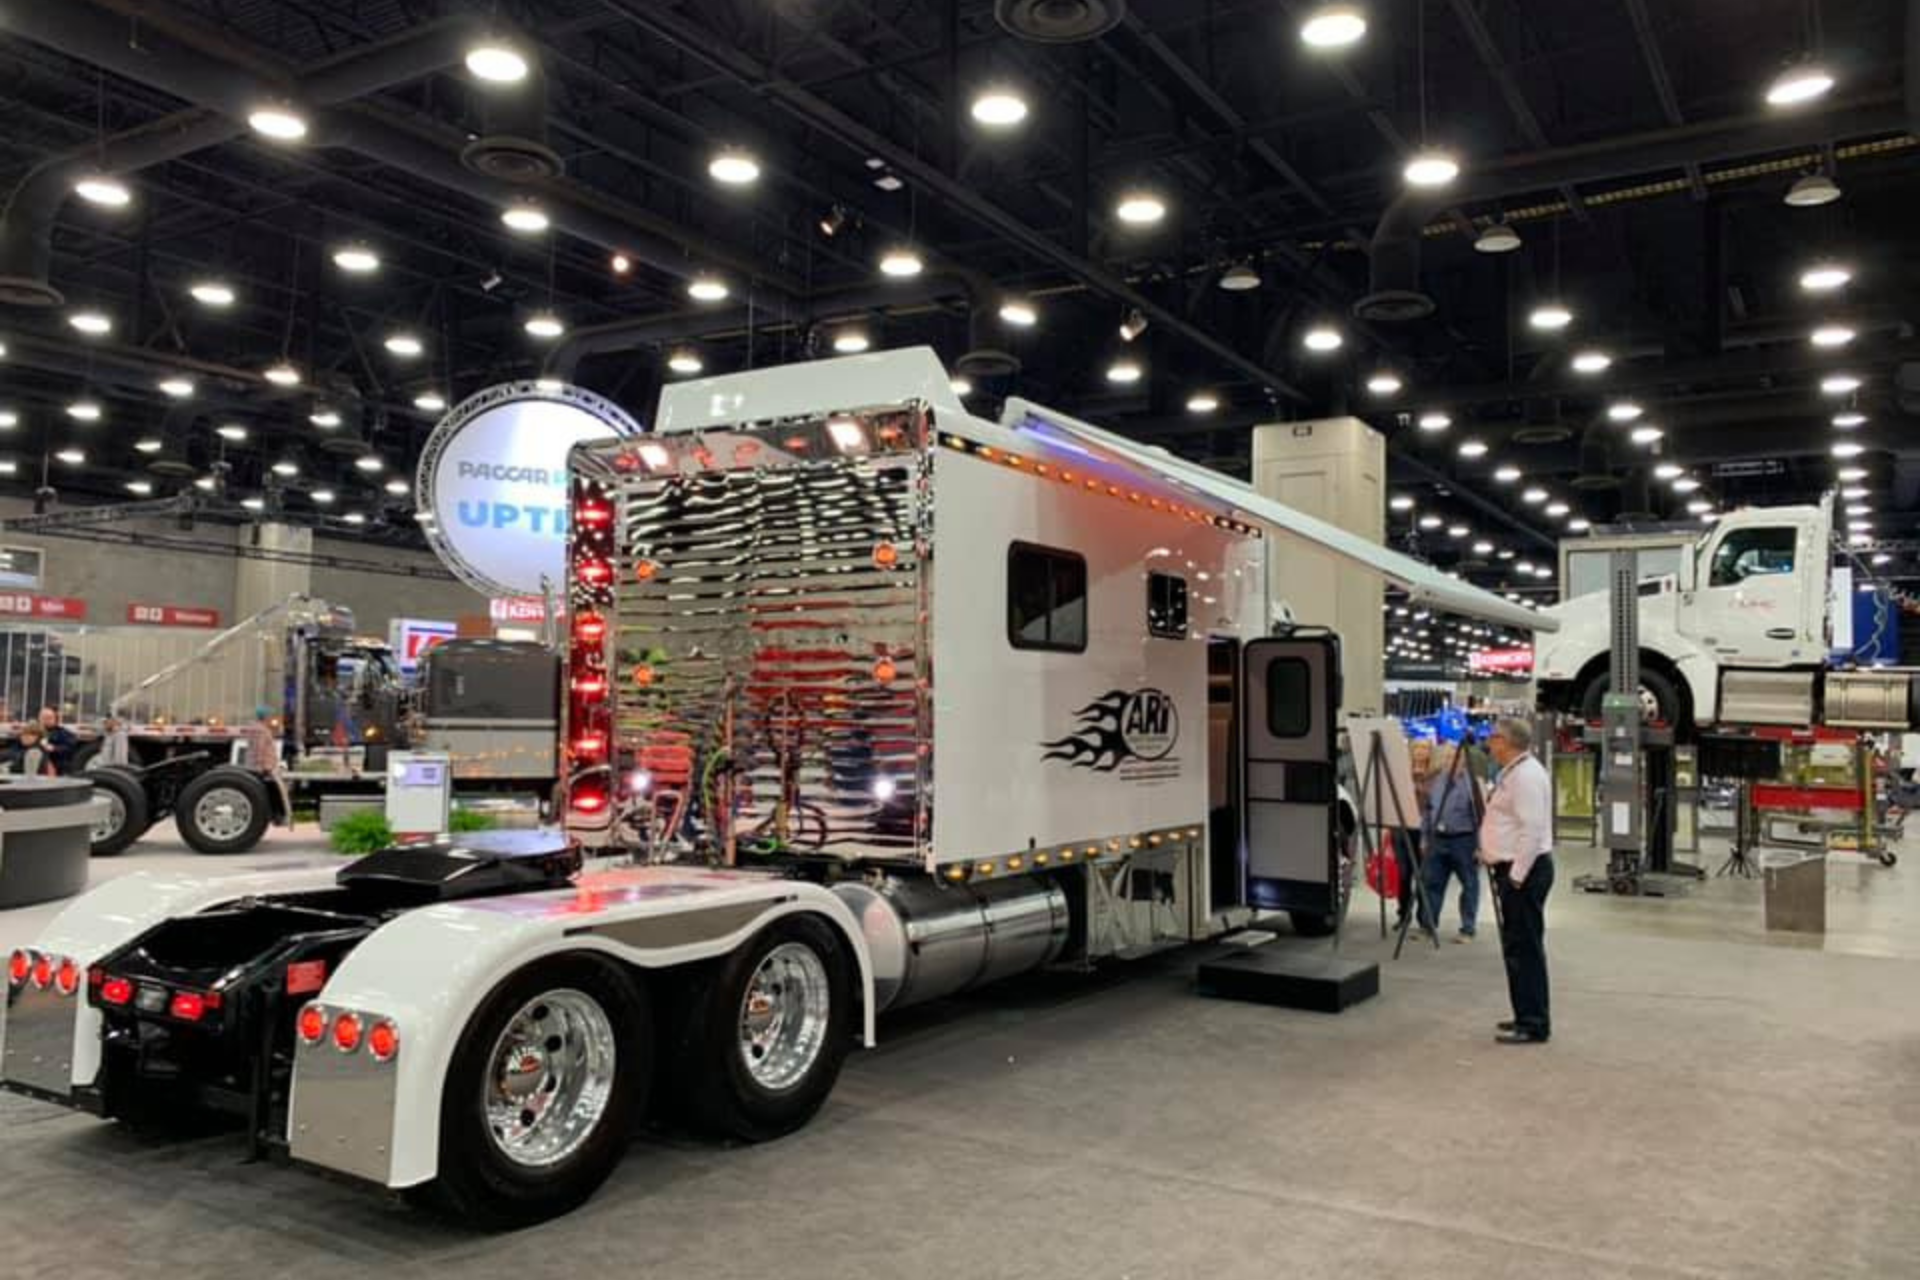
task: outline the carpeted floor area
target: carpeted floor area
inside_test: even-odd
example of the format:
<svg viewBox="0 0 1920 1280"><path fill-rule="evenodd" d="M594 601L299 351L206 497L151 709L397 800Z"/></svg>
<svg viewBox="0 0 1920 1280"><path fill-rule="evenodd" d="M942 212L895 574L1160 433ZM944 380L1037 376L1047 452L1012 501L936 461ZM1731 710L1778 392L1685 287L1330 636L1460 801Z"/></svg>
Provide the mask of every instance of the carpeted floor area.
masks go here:
<svg viewBox="0 0 1920 1280"><path fill-rule="evenodd" d="M1305 1277L1383 1274L1586 1277L1911 1275L1920 1252L1920 1216L1912 1212L1913 1158L1920 1149L1920 975L1910 871L1833 862L1828 943L1770 937L1758 926L1759 885L1712 880L1686 900L1630 903L1557 891L1551 911L1557 1038L1546 1048L1495 1047L1490 1025L1506 1011L1492 937L1385 961L1382 996L1337 1018L1201 999L1191 993L1192 954L1168 956L1087 979L1044 975L885 1022L880 1049L854 1057L830 1105L808 1131L766 1147L726 1149L673 1135L642 1140L596 1200L567 1219L508 1237L476 1237L305 1171L245 1165L229 1139L162 1144L16 1097L0 1098L0 1271L19 1280L270 1274L284 1280L374 1271L386 1276L983 1277ZM1364 897L1345 946L1385 958ZM234 869L295 851L283 841ZM22 924L0 916L0 944Z"/></svg>

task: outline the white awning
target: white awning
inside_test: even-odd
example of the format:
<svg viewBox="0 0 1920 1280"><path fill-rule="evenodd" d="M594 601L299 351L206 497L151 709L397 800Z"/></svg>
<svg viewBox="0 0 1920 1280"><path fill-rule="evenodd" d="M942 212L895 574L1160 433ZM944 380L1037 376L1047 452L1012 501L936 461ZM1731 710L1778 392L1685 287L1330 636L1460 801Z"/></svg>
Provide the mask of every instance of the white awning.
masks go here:
<svg viewBox="0 0 1920 1280"><path fill-rule="evenodd" d="M1056 428L1244 512L1251 520L1307 540L1406 589L1412 603L1530 631L1551 632L1559 630L1558 620L1444 573L1430 565L1380 545L1262 495L1248 484L1040 405L1016 398L1008 401L1003 411L1002 424L1017 431L1023 419L1038 418Z"/></svg>

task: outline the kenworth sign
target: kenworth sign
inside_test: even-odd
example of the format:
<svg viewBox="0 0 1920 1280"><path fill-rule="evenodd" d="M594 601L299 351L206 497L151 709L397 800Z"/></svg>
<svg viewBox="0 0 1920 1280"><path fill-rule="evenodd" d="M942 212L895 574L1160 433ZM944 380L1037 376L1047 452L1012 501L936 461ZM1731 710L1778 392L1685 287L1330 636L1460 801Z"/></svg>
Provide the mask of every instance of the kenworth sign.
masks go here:
<svg viewBox="0 0 1920 1280"><path fill-rule="evenodd" d="M580 441L638 433L639 427L622 409L593 393L568 385L546 390L529 381L495 385L460 402L436 425L423 450L416 482L420 510L433 514L424 529L436 554L463 582L489 597L541 595L543 577L560 586L564 568L567 501L567 460L570 449Z"/></svg>

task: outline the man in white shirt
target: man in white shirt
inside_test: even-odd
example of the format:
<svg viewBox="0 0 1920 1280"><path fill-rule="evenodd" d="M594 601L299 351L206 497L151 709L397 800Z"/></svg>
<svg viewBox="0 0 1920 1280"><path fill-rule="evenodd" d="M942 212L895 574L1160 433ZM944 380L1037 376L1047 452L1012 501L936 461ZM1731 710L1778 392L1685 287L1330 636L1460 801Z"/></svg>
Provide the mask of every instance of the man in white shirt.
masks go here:
<svg viewBox="0 0 1920 1280"><path fill-rule="evenodd" d="M1500 908L1500 927L1513 1019L1499 1024L1498 1042L1505 1044L1544 1044L1550 1039L1551 1027L1545 941L1545 906L1554 878L1551 784L1545 767L1531 754L1532 725L1521 719L1502 719L1489 740L1489 749L1501 772L1488 798L1479 834L1479 860L1488 867Z"/></svg>

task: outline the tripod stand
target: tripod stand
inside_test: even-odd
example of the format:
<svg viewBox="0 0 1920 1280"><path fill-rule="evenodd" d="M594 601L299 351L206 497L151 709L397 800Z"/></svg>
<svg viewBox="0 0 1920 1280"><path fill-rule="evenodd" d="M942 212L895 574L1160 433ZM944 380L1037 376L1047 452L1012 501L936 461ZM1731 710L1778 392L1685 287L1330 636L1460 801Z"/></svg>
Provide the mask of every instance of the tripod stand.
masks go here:
<svg viewBox="0 0 1920 1280"><path fill-rule="evenodd" d="M1473 835L1476 840L1485 812L1485 803L1470 757L1470 743L1464 738L1456 747L1445 771L1445 779L1436 804L1432 808L1426 824L1425 844L1429 861L1436 855L1440 834L1437 828L1439 821L1448 813L1450 801L1457 784L1466 788L1469 803L1470 829L1466 832L1449 832L1448 835ZM1437 938L1440 913L1444 906L1445 888L1443 884L1437 898L1432 904L1431 926ZM1462 873L1462 893L1466 888L1466 876ZM1477 892L1479 878L1475 875L1474 886Z"/></svg>
<svg viewBox="0 0 1920 1280"><path fill-rule="evenodd" d="M1371 730L1367 766L1359 780L1359 820L1364 848L1378 851L1381 847L1381 836L1391 833L1395 838L1420 828L1418 823L1409 821L1399 788L1385 764L1384 743L1380 729ZM1404 946L1408 931L1416 918L1431 916L1426 893L1423 855L1419 845L1414 845L1409 859L1416 909L1401 916L1393 956L1398 959ZM1388 936L1385 895L1380 899L1380 925L1382 938ZM1377 812L1384 817L1390 815L1392 821L1370 822L1369 815ZM1383 796L1392 803L1390 811L1379 803ZM1439 945L1437 934L1430 934L1435 950Z"/></svg>

